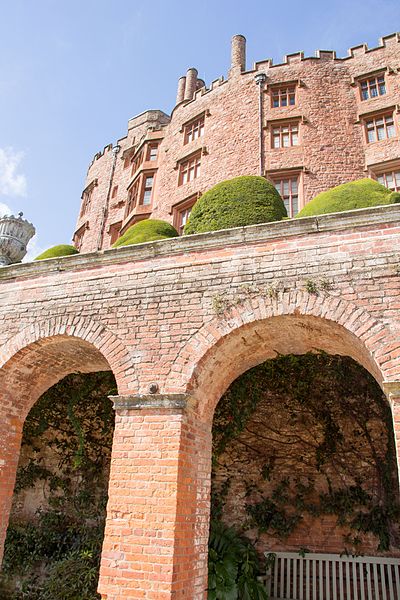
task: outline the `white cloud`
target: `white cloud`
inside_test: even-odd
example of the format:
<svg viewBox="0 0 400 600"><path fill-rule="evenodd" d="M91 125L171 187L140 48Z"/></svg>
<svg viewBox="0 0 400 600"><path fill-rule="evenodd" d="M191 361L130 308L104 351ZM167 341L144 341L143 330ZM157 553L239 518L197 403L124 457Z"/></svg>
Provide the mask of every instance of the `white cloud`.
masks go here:
<svg viewBox="0 0 400 600"><path fill-rule="evenodd" d="M27 186L26 178L24 174L18 173L18 169L23 158L23 153L15 151L11 146L7 148L0 148L0 195L15 197L26 196Z"/></svg>
<svg viewBox="0 0 400 600"><path fill-rule="evenodd" d="M7 205L4 203L0 202L0 217L4 216L5 215L9 215L13 214L13 212L11 208Z"/></svg>
<svg viewBox="0 0 400 600"><path fill-rule="evenodd" d="M37 234L29 241L27 249L27 253L23 260L23 262L29 262L33 260L45 250L38 242Z"/></svg>

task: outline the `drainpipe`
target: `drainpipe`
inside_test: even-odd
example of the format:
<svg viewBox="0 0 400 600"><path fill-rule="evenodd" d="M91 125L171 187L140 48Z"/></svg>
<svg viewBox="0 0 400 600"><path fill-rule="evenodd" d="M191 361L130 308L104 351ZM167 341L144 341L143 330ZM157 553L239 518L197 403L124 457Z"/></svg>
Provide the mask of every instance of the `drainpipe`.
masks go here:
<svg viewBox="0 0 400 600"><path fill-rule="evenodd" d="M97 246L97 250L100 250L102 245L108 212L109 204L111 193L114 173L115 171L117 156L120 150L120 146L116 144L112 149L113 156L111 169L108 188L105 205L103 207L101 224L98 239Z"/></svg>
<svg viewBox="0 0 400 600"><path fill-rule="evenodd" d="M259 174L264 177L264 170L265 172L264 163L264 144L263 121L263 85L266 80L266 75L263 73L259 73L255 75L255 82L259 87L259 170Z"/></svg>

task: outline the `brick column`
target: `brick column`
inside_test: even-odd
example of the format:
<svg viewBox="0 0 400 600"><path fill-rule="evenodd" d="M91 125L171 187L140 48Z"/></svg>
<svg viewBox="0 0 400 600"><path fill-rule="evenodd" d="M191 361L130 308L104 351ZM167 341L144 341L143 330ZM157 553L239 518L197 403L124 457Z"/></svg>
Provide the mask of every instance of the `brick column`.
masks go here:
<svg viewBox="0 0 400 600"><path fill-rule="evenodd" d="M383 384L383 388L389 401L391 407L393 418L393 425L395 440L396 449L397 465L397 472L399 483L400 483L399 477L400 469L400 382L387 382Z"/></svg>
<svg viewBox="0 0 400 600"><path fill-rule="evenodd" d="M204 600L207 595L207 555L211 458L211 428L197 419L194 402L188 396L179 394L165 395L157 394L146 396L113 397L116 414L116 421L112 454L106 527L103 548L99 584L99 591L104 599L111 600L130 598Z"/></svg>
<svg viewBox="0 0 400 600"><path fill-rule="evenodd" d="M11 507L17 469L21 444L23 424L25 415L21 416L12 399L6 392L0 390L0 566L3 558L4 545Z"/></svg>

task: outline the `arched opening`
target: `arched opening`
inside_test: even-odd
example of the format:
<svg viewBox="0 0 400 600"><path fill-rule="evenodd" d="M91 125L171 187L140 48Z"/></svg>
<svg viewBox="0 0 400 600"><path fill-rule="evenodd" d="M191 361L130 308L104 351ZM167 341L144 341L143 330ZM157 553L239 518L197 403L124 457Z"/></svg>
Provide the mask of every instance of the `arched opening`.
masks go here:
<svg viewBox="0 0 400 600"><path fill-rule="evenodd" d="M385 378L371 348L346 328L329 319L299 314L295 310L292 314L244 323L233 316L208 328L210 344L194 368L189 386L198 400L198 413L210 427L215 413L221 438L213 443L213 509L217 508L217 518L224 520L253 541L260 555L267 550L289 549L298 553L313 551L332 553L366 551L375 555L398 555L398 533L395 522L398 516L397 472L391 410L380 386ZM271 373L272 365L287 361L300 365L302 359L318 378L313 383L309 378L304 386L294 372L281 379L283 397L258 381L259 400L254 401L254 389L248 384L262 371ZM286 465L276 450L283 445L284 437L293 446ZM232 391L235 387L241 391L243 404L237 403L233 415ZM333 477L333 454L339 465L342 460L344 470ZM292 455L301 452L300 440L309 445L302 459ZM274 439L260 442L267 429ZM230 433L237 433L236 446L233 439L224 439ZM384 354L384 339L375 347ZM245 403L255 401L251 411ZM343 397L343 386L348 388L348 395ZM332 375L340 375L333 386ZM215 568L210 562L211 571L215 577ZM351 473L352 460L356 472ZM215 451L220 443L220 453Z"/></svg>
<svg viewBox="0 0 400 600"><path fill-rule="evenodd" d="M391 412L386 398L376 382L365 369L348 357L312 353L304 355L281 355L247 371L233 382L216 407L213 425L213 457L211 523L218 521L232 527L255 547L265 572L265 556L271 553L320 553L337 555L400 556L399 506L396 461Z"/></svg>
<svg viewBox="0 0 400 600"><path fill-rule="evenodd" d="M0 471L2 486L0 497L1 511L1 548L4 541L10 514L11 518L4 565L7 576L3 580L6 589L15 591L25 585L29 591L27 597L40 597L41 590L54 598L59 597L96 597L99 560L99 553L102 543L114 421L113 409L107 394L117 393L117 383L113 374L114 369L118 371L118 364L113 361L112 367L105 356L92 343L66 334L41 339L18 351L0 370ZM82 583L82 589L71 586L72 580ZM59 582L64 579L68 588L63 590ZM25 567L25 575L18 572L18 567ZM68 583L68 576L74 578Z"/></svg>

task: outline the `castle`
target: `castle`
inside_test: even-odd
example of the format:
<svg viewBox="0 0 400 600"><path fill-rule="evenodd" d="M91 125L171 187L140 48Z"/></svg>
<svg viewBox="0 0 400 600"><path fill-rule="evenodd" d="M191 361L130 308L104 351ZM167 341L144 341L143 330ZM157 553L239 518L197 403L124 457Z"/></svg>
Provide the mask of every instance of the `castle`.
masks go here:
<svg viewBox="0 0 400 600"><path fill-rule="evenodd" d="M301 52L286 56L283 63L274 65L270 59L256 63L252 70L246 70L246 40L238 34L232 38L231 65L228 79L215 80L208 89L192 67L179 79L176 104L170 116L159 110L150 110L130 119L126 136L96 155L89 167L73 242L81 252L109 248L128 227L140 220L151 217L171 221L180 233L193 205L201 194L220 181L242 175L264 175L275 184L285 203L289 216L293 216L318 193L339 184L370 176L393 190L400 190L399 108L400 104L400 34L384 37L378 47L370 49L363 45L350 48L347 58L337 58L334 51L317 51L316 57L305 58Z"/></svg>
<svg viewBox="0 0 400 600"><path fill-rule="evenodd" d="M0 559L4 542L15 482L23 424L30 409L45 391L70 373L112 371L119 393L112 397L116 414L105 530L98 590L103 599L205 600L207 596L207 571L213 414L221 397L238 375L276 355L303 354L317 350L354 359L376 379L390 407L398 459L400 448L400 204L299 219L294 219L111 249L112 242L134 222L150 216L172 221L180 231L199 195L217 182L237 175L264 174L277 185L291 215L320 191L340 183L368 175L397 190L400 159L398 124L400 38L397 34L386 37L378 48L354 47L347 58L337 59L333 52L320 51L315 59L291 54L281 66L260 61L251 72L245 70L245 39L238 35L233 40L231 69L227 81L219 80L206 89L193 68L179 81L177 104L170 117L159 111L149 111L129 121L128 136L95 157L89 169L74 241L80 254L0 268Z"/></svg>

